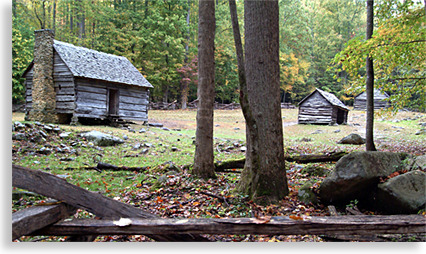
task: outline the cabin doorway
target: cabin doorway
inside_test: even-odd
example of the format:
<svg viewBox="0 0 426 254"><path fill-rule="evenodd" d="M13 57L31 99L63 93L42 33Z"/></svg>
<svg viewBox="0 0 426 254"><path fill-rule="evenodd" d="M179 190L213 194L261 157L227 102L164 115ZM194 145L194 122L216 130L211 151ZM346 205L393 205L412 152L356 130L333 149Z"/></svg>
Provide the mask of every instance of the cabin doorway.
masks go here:
<svg viewBox="0 0 426 254"><path fill-rule="evenodd" d="M108 89L108 115L113 116L114 116L118 115L119 101L118 94L118 90L114 89Z"/></svg>

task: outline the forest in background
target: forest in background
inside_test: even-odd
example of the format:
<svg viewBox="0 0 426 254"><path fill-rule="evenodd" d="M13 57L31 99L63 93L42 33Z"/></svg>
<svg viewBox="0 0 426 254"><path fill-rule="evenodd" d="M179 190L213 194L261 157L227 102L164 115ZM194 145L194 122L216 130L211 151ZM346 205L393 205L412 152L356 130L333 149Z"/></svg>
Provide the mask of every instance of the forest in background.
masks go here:
<svg viewBox="0 0 426 254"><path fill-rule="evenodd" d="M171 1L122 0L13 0L12 11L13 26L12 43L13 64L12 69L13 103L22 103L25 88L20 77L33 58L34 29L53 29L58 40L108 53L127 57L154 87L151 91L150 100L156 102L169 102L176 101L181 104L195 100L197 96L197 55L198 1L189 0ZM353 95L346 89L356 77L348 75L346 71L335 64L335 56L347 49L348 42L352 39L364 37L366 23L365 0L280 0L280 59L281 101L296 104L316 87L335 94L346 104L351 105L353 101ZM215 83L216 101L223 103L238 102L239 95L238 86L237 63L228 0L216 0L215 69ZM244 44L244 1L237 1L237 8ZM396 0L385 0L384 4ZM390 10L381 10L383 14ZM420 73L424 74L424 65Z"/></svg>

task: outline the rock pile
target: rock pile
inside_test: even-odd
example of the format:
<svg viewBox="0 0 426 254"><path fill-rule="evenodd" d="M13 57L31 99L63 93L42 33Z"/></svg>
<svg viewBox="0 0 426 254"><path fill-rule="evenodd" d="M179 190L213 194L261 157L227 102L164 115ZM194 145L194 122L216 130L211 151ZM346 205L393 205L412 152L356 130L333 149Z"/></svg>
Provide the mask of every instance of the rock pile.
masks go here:
<svg viewBox="0 0 426 254"><path fill-rule="evenodd" d="M416 157L415 159L412 155L400 153L380 152L354 152L343 157L337 162L335 168L327 178L322 183L319 189L319 195L323 204L337 204L344 205L355 199L368 206L387 214L404 213L415 213L421 209L425 209L426 195L426 169L425 165L426 155Z"/></svg>

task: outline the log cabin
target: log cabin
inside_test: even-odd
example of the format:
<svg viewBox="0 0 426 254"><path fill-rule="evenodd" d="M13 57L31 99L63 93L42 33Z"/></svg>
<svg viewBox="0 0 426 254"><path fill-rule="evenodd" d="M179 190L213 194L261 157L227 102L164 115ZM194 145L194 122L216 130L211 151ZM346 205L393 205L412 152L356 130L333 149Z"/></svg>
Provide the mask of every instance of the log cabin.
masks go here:
<svg viewBox="0 0 426 254"><path fill-rule="evenodd" d="M377 89L374 89L374 109L385 109L389 107L390 107L390 102L386 100L389 96L388 94ZM366 92L363 92L354 97L354 110L366 110Z"/></svg>
<svg viewBox="0 0 426 254"><path fill-rule="evenodd" d="M300 101L298 105L299 106L298 119L298 124L327 124L331 125L336 124L346 124L349 110L335 95L324 91L320 89L316 88L313 92Z"/></svg>
<svg viewBox="0 0 426 254"><path fill-rule="evenodd" d="M34 59L22 75L25 79L26 93L26 120L56 123L75 123L90 119L107 120L111 122L122 120L148 121L148 111L149 89L153 87L127 58L97 51L55 40L53 31L48 29L35 31L34 54Z"/></svg>

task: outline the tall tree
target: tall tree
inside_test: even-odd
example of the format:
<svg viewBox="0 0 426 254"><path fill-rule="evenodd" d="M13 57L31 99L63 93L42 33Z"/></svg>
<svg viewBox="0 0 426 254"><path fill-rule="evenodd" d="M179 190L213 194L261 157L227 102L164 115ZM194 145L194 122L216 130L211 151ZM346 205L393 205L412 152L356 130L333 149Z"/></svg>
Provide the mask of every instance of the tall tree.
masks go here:
<svg viewBox="0 0 426 254"><path fill-rule="evenodd" d="M254 124L247 129L247 148L245 166L236 190L248 195L255 202L261 204L277 203L289 193L286 175L283 144L283 134L280 103L279 44L279 10L278 1L245 1L244 8L245 38L245 70L249 105L253 121L248 121L247 124Z"/></svg>
<svg viewBox="0 0 426 254"><path fill-rule="evenodd" d="M391 106L389 110L396 110L405 107L416 108L420 110L426 110L426 53L425 49L426 33L424 26L425 15L424 4L418 0L408 0L404 1L394 0L377 0L374 4L374 18L377 23L373 37L365 41L365 36L356 37L348 42L345 49L336 55L334 63L348 73L351 81L348 87L348 91L354 94L364 91L366 82L365 68L367 55L373 59L374 69L374 87L388 93Z"/></svg>
<svg viewBox="0 0 426 254"><path fill-rule="evenodd" d="M213 0L199 0L199 6L198 47L198 100L199 100L196 119L197 124L196 131L196 144L194 162L192 173L197 176L204 179L212 178L216 178L214 167L213 138L213 123L214 105L215 63L214 53L215 17L215 4Z"/></svg>
<svg viewBox="0 0 426 254"><path fill-rule="evenodd" d="M374 72L373 61L371 57L367 55L366 62L366 72L367 76L366 81L366 138L366 151L377 151L374 142ZM374 0L367 0L367 19L366 36L366 40L370 40L373 34L374 24Z"/></svg>

